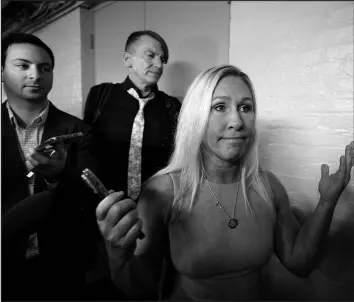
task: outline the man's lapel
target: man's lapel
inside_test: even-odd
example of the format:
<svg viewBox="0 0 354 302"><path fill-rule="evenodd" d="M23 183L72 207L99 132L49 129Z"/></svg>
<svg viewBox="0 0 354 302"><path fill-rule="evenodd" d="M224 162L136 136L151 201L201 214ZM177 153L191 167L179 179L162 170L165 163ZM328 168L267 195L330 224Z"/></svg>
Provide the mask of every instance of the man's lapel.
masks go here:
<svg viewBox="0 0 354 302"><path fill-rule="evenodd" d="M21 175L23 176L27 174L27 170L20 151L16 131L11 123L6 106L6 102L2 103L1 123L2 127L1 131L2 135L2 142L1 146L2 152L2 173L8 173L8 175L11 175L16 178Z"/></svg>

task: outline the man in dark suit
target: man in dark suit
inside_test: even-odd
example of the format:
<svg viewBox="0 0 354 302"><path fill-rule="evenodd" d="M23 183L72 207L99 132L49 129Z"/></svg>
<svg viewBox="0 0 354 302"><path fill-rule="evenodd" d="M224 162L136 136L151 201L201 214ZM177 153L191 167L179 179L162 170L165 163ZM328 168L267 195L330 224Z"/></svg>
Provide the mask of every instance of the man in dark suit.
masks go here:
<svg viewBox="0 0 354 302"><path fill-rule="evenodd" d="M52 50L36 36L22 33L14 33L2 38L2 81L7 97L1 108L2 152L2 216L3 220L2 229L2 300L73 300L78 298L78 293L84 281L83 244L82 214L86 196L79 196L83 185L80 179L80 173L90 162L90 157L86 147L90 127L79 119L56 108L47 98L53 83L54 56ZM57 144L51 153L45 154L33 150L38 145L51 137L83 131L85 137L80 141L69 145Z"/></svg>
<svg viewBox="0 0 354 302"><path fill-rule="evenodd" d="M166 41L156 32L149 30L132 32L127 39L122 57L124 64L127 69L127 76L123 83L104 83L93 86L87 98L84 117L85 122L92 124L93 132L91 143L92 151L98 163L98 176L108 188L117 191L122 191L136 201L139 196L142 184L160 169L166 166L173 149L174 133L181 104L178 99L165 93L158 88L158 83L163 73L164 66L169 60L169 50ZM110 272L106 264L106 271L102 270L93 274L99 281L95 286L98 292L104 291L109 292L113 285L110 279ZM98 249L98 257L104 263L108 262L102 237L98 238L98 246L104 249ZM117 293L112 290L111 299L117 299ZM97 299L101 299L97 294Z"/></svg>
<svg viewBox="0 0 354 302"><path fill-rule="evenodd" d="M166 166L173 149L174 133L181 104L178 99L165 93L158 88L158 83L163 73L164 65L169 61L169 51L166 41L157 33L148 29L131 33L126 42L123 57L123 61L128 73L123 83L102 83L92 87L86 101L84 121L91 124L93 119L92 149L99 163L99 176L109 189L125 192L129 196L136 200L140 193L141 185L160 169ZM99 119L95 115L98 101L105 94L107 94L105 105L101 108ZM143 120L138 119L139 115Z"/></svg>

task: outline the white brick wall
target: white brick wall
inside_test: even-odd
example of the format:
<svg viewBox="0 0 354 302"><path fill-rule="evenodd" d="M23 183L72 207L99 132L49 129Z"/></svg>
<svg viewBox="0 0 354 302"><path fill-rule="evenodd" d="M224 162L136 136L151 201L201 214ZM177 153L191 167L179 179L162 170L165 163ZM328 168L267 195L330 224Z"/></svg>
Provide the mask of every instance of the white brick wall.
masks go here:
<svg viewBox="0 0 354 302"><path fill-rule="evenodd" d="M60 109L81 118L83 111L83 106L89 89L93 84L93 55L90 46L89 36L92 31L92 18L87 10L82 8L78 8L73 11L34 33L36 35L49 45L54 53L55 57L54 80L53 88L49 95L49 99Z"/></svg>
<svg viewBox="0 0 354 302"><path fill-rule="evenodd" d="M259 109L261 137L264 142L262 152L263 158L278 159L277 164L269 167L273 169L279 169L279 178L283 174L280 169L287 169L289 159L303 160L309 167L293 175L299 178L304 177L318 181L320 164L326 162L338 164L338 158L343 152L344 146L353 139L353 5L347 2L300 2L279 3L275 2L256 3L232 2L231 9L230 50L230 62L244 69L252 78L256 88L259 105ZM310 201L314 207L317 202L316 195Z"/></svg>
<svg viewBox="0 0 354 302"><path fill-rule="evenodd" d="M60 109L80 117L81 111L82 98L81 91L81 58L80 19L80 10L77 9L34 33L37 36L43 40L52 50L55 56L54 81L52 90L49 95L49 99Z"/></svg>
<svg viewBox="0 0 354 302"><path fill-rule="evenodd" d="M230 45L230 63L240 67L249 74L255 85L259 107L259 126L261 134L261 156L263 164L278 176L288 191L292 205L306 212L310 211L316 206L319 196L317 187L320 176L320 165L327 162L333 172L338 166L339 158L344 152L344 148L353 138L353 2L231 2ZM342 196L335 213L325 259L308 280L303 281L286 272L276 260L272 260L267 270L274 298L287 299L354 299L354 174L351 183ZM337 272L332 268L338 264L342 272ZM345 245L347 252L342 252Z"/></svg>

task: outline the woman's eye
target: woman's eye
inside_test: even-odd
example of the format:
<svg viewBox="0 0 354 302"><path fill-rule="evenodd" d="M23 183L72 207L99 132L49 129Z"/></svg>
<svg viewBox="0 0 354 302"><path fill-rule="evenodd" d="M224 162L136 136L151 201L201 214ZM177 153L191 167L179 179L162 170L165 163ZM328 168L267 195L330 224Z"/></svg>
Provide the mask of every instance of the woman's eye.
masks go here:
<svg viewBox="0 0 354 302"><path fill-rule="evenodd" d="M213 107L215 109L213 110L220 111L225 111L226 110L226 106L221 104L218 104Z"/></svg>
<svg viewBox="0 0 354 302"><path fill-rule="evenodd" d="M240 107L240 111L248 113L247 112L253 111L253 106L251 105L246 104L248 105L243 105Z"/></svg>

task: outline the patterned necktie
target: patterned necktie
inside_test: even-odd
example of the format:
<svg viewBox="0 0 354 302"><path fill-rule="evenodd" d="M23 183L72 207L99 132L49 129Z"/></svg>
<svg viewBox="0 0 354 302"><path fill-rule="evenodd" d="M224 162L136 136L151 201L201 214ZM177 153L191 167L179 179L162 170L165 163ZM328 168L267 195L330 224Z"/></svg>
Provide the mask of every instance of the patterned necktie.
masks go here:
<svg viewBox="0 0 354 302"><path fill-rule="evenodd" d="M139 110L134 120L131 136L130 147L129 151L128 172L128 184L127 195L134 200L138 199L141 189L141 155L142 145L144 126L144 113L143 109L147 102L155 97L155 94L153 93L147 98L141 99L135 89L131 87L127 92L139 101Z"/></svg>

